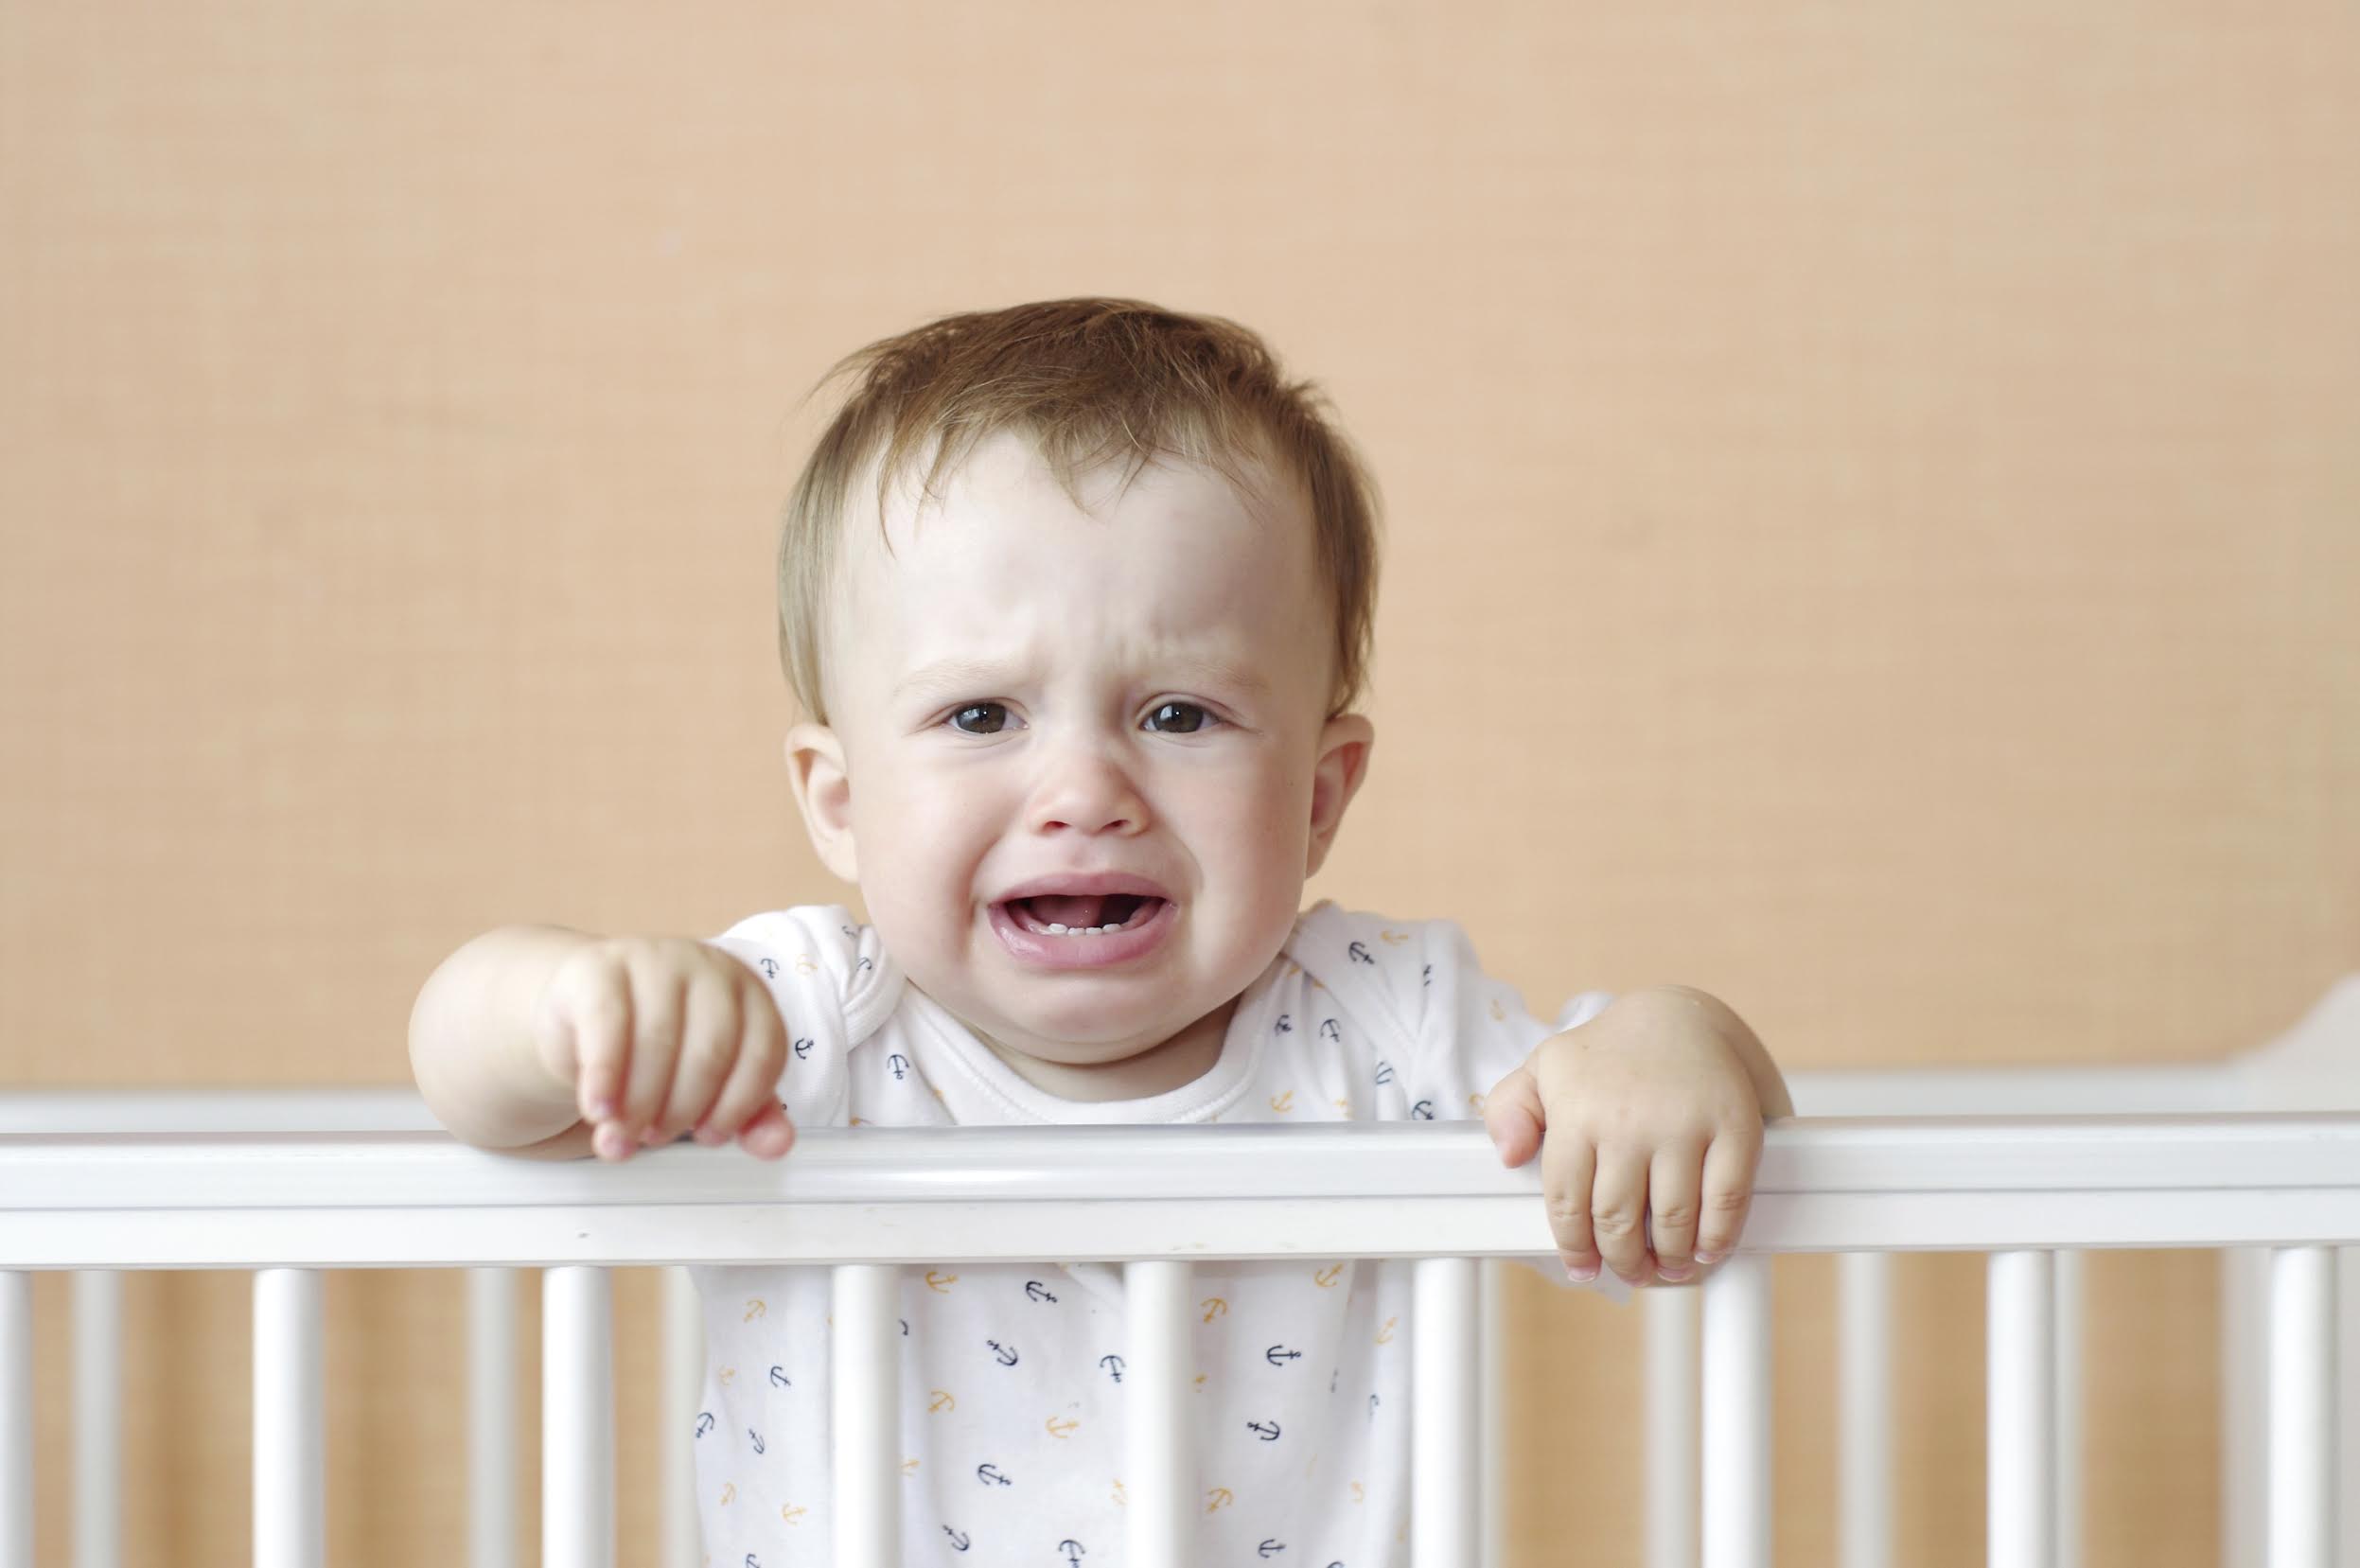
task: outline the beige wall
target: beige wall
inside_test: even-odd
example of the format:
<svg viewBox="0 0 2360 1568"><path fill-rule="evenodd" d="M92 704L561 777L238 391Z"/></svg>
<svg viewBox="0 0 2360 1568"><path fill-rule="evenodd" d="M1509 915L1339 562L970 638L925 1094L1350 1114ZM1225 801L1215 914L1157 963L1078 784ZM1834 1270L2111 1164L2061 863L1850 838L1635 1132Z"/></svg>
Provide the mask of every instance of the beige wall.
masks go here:
<svg viewBox="0 0 2360 1568"><path fill-rule="evenodd" d="M1652 8L1488 5L557 8L213 3L0 6L0 1079L22 1084L400 1082L409 1001L443 953L496 922L711 934L751 909L835 896L789 818L767 579L775 510L815 421L795 400L837 353L935 312L1067 292L1127 292L1246 319L1332 390L1390 502L1372 778L1318 892L1405 914L1456 914L1539 1009L1577 988L1682 979L1728 996L1789 1065L2210 1057L2284 1027L2360 952L2360 22L2346 5ZM2210 1560L2213 1304L2204 1259L2106 1256L2094 1266L2093 1568ZM455 1557L457 1278L348 1275L332 1287L331 1551L352 1564ZM246 1530L244 1278L190 1275L132 1281L128 1544L133 1560L236 1561ZM1635 1314L1523 1282L1516 1295L1518 1562L1634 1560ZM1972 1258L1905 1261L1903 1558L1962 1566L1981 1559L1980 1275ZM1829 1560L1828 1262L1780 1263L1782 1559ZM625 1365L627 1560L651 1542L643 1361ZM44 1438L43 1560L62 1559L65 1471ZM42 1283L43 1332L60 1331L62 1281ZM654 1299L642 1275L626 1286L625 1334Z"/></svg>

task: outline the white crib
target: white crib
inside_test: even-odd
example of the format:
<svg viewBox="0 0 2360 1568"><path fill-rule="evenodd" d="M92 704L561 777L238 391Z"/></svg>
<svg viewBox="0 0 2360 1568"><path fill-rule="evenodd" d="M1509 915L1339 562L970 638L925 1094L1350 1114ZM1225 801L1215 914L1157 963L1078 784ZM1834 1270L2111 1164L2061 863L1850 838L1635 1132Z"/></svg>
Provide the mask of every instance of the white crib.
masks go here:
<svg viewBox="0 0 2360 1568"><path fill-rule="evenodd" d="M255 1560L259 1568L316 1568L323 1557L321 1269L380 1266L470 1268L471 1565L511 1562L513 1270L543 1269L543 1557L555 1568L611 1568L614 1559L609 1267L782 1260L835 1268L839 1564L898 1563L894 1379L891 1273L900 1261L1122 1260L1131 1288L1130 1564L1186 1565L1194 1508L1181 1364L1191 1260L1302 1256L1417 1258L1413 1561L1462 1568L1499 1562L1491 1277L1480 1260L1535 1252L1537 1173L1502 1171L1478 1125L809 1132L781 1166L686 1146L620 1168L505 1160L449 1140L408 1091L37 1094L0 1098L0 1568L32 1564L31 1269L75 1269L76 1568L114 1568L115 1273L127 1268L241 1268L255 1271ZM1770 1130L1743 1250L1700 1289L1647 1292L1649 1568L1768 1568L1771 1499L1769 1255L1842 1253L1841 1510L1844 1568L1891 1562L1886 1260L1896 1249L1988 1252L1989 1561L2014 1568L2072 1568L2079 1562L2079 1254L2099 1247L2223 1249L2223 1562L2302 1568L2358 1562L2360 1467L2335 1437L2360 1417L2360 1278L2337 1282L2359 1243L2360 977L2341 983L2284 1040L2216 1066L1789 1074L1802 1117ZM666 1326L667 1568L698 1561L686 1445L703 1359L683 1273L675 1268Z"/></svg>

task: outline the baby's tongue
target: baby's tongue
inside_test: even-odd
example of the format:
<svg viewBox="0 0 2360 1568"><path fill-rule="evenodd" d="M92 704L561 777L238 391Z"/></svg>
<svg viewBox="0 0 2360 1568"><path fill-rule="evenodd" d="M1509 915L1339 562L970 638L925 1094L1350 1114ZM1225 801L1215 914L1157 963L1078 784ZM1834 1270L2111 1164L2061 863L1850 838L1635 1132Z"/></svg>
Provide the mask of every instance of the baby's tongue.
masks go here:
<svg viewBox="0 0 2360 1568"><path fill-rule="evenodd" d="M1104 895L1036 895L1026 901L1039 920L1047 924L1061 924L1070 928L1101 925L1104 923L1101 917L1107 901Z"/></svg>

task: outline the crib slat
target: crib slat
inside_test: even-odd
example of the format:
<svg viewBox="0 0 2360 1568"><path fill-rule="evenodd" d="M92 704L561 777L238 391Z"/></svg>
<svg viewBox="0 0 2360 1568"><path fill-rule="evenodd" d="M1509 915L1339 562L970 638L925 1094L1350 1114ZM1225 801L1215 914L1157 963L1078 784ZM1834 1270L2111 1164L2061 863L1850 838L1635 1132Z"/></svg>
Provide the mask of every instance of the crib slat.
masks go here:
<svg viewBox="0 0 2360 1568"><path fill-rule="evenodd" d="M273 1268L255 1271L253 1323L253 1529L255 1568L320 1568L324 1559L324 1395L322 1380L322 1293L320 1274L314 1270Z"/></svg>
<svg viewBox="0 0 2360 1568"><path fill-rule="evenodd" d="M1733 1254L1703 1285L1702 1381L1702 1541L1704 1568L1770 1568L1771 1466L1770 1260L1767 1254Z"/></svg>
<svg viewBox="0 0 2360 1568"><path fill-rule="evenodd" d="M2052 1405L2054 1442L2054 1561L2057 1568L2082 1568L2083 1469L2083 1378L2084 1272L2087 1254L2073 1249L2052 1254L2054 1278L2052 1330L2054 1347Z"/></svg>
<svg viewBox="0 0 2360 1568"><path fill-rule="evenodd" d="M1413 1353L1412 1560L1417 1568L1455 1568L1474 1561L1481 1542L1476 1499L1479 1273L1475 1260L1464 1258L1419 1259L1415 1265Z"/></svg>
<svg viewBox="0 0 2360 1568"><path fill-rule="evenodd" d="M544 1568L614 1568L615 1549L611 1282L608 1269L562 1265L543 1273L543 1324L542 1536Z"/></svg>
<svg viewBox="0 0 2360 1568"><path fill-rule="evenodd" d="M0 1271L0 1568L33 1568L33 1445L32 1276L26 1271Z"/></svg>
<svg viewBox="0 0 2360 1568"><path fill-rule="evenodd" d="M1645 1552L1647 1568L1697 1568L1699 1546L1699 1329L1701 1293L1696 1289L1651 1289L1641 1296L1645 1315L1646 1457Z"/></svg>
<svg viewBox="0 0 2360 1568"><path fill-rule="evenodd" d="M839 1568L900 1568L899 1347L896 1304L899 1270L893 1265L838 1265L832 1270L832 1367L834 1432L835 1557Z"/></svg>
<svg viewBox="0 0 2360 1568"><path fill-rule="evenodd" d="M467 1450L469 1568L514 1568L517 1521L514 1504L517 1445L515 1354L517 1270L477 1267L467 1271L468 1334Z"/></svg>
<svg viewBox="0 0 2360 1568"><path fill-rule="evenodd" d="M663 1568L699 1568L702 1554L696 1486L694 1425L701 1399L705 1354L705 1339L698 1295L688 1269L676 1266L663 1270L662 1306L663 1381L656 1439L662 1462L660 1539L658 1559Z"/></svg>
<svg viewBox="0 0 2360 1568"><path fill-rule="evenodd" d="M1128 1560L1141 1568L1187 1568L1192 1559L1192 1529L1197 1495L1193 1426L1189 1401L1191 1336L1189 1313L1192 1271L1187 1261L1156 1260L1124 1264L1129 1355L1122 1370L1128 1412L1125 1481Z"/></svg>
<svg viewBox="0 0 2360 1568"><path fill-rule="evenodd" d="M121 1330L120 1326L121 1273L108 1270L82 1270L73 1274L73 1447L74 1456L73 1548L75 1568L118 1568L120 1558Z"/></svg>
<svg viewBox="0 0 2360 1568"><path fill-rule="evenodd" d="M2336 1401L2334 1257L2324 1247L2273 1248L2270 1262L2268 1568L2333 1568L2335 1552Z"/></svg>
<svg viewBox="0 0 2360 1568"><path fill-rule="evenodd" d="M2052 1568L2055 1541L2054 1292L2052 1256L2045 1251L2015 1251L1991 1254L1987 1271L1987 1476L1988 1561L1996 1568Z"/></svg>
<svg viewBox="0 0 2360 1568"><path fill-rule="evenodd" d="M1840 1550L1842 1568L1891 1568L1893 1536L1893 1490L1891 1325L1892 1257L1878 1252L1840 1254Z"/></svg>

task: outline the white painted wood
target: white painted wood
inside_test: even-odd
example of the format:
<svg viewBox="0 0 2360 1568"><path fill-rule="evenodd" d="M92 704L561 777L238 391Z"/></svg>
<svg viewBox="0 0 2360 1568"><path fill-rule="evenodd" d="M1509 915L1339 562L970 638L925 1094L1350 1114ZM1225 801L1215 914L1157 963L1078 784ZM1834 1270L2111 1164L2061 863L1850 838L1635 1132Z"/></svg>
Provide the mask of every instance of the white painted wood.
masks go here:
<svg viewBox="0 0 2360 1568"><path fill-rule="evenodd" d="M1844 1253L1839 1258L1839 1546L1841 1568L1893 1568L1894 1502L1893 1395L1892 1258L1884 1253Z"/></svg>
<svg viewBox="0 0 2360 1568"><path fill-rule="evenodd" d="M0 1270L0 1568L34 1568L34 1474L33 1292L30 1273Z"/></svg>
<svg viewBox="0 0 2360 1568"><path fill-rule="evenodd" d="M1478 1508L1482 1536L1479 1560L1484 1568L1506 1568L1508 1453L1505 1392L1506 1323L1505 1269L1509 1265L1499 1260L1489 1259L1481 1261L1479 1423L1481 1445Z"/></svg>
<svg viewBox="0 0 2360 1568"><path fill-rule="evenodd" d="M325 1542L325 1444L323 1366L322 1282L316 1271L273 1268L256 1271L254 1280L253 1339L253 1437L252 1459L254 1560L256 1568L322 1568Z"/></svg>
<svg viewBox="0 0 2360 1568"><path fill-rule="evenodd" d="M1190 1302L1192 1269L1185 1260L1131 1261L1124 1269L1129 1354L1121 1370L1129 1414L1124 1461L1128 1560L1141 1568L1189 1568L1194 1561L1193 1524L1199 1494L1189 1395L1192 1374Z"/></svg>
<svg viewBox="0 0 2360 1568"><path fill-rule="evenodd" d="M2039 1250L1994 1253L1987 1270L1987 1559L1993 1568L2052 1568L2055 1537L2054 1284L2052 1256Z"/></svg>
<svg viewBox="0 0 2360 1568"><path fill-rule="evenodd" d="M832 1384L834 1427L835 1561L837 1568L901 1568L900 1367L896 1299L898 1268L856 1263L833 1269Z"/></svg>
<svg viewBox="0 0 2360 1568"><path fill-rule="evenodd" d="M2360 1568L2360 1246L2337 1248L2334 1313L2338 1326L2335 1359L2339 1396L2336 1407L2337 1454L2339 1476L2335 1490L2340 1545L2337 1560L2349 1568Z"/></svg>
<svg viewBox="0 0 2360 1568"><path fill-rule="evenodd" d="M1699 1378L1701 1286L1685 1288L1654 1288L1643 1292L1646 1433L1644 1544L1647 1568L1697 1568L1700 1551L1700 1396Z"/></svg>
<svg viewBox="0 0 2360 1568"><path fill-rule="evenodd" d="M1771 1451L1770 1259L1752 1249L1727 1258L1702 1286L1701 1560L1704 1568L1770 1568L1773 1471Z"/></svg>
<svg viewBox="0 0 2360 1568"><path fill-rule="evenodd" d="M611 1278L605 1268L569 1266L548 1269L543 1276L542 1541L544 1568L614 1568L616 1547Z"/></svg>
<svg viewBox="0 0 2360 1568"><path fill-rule="evenodd" d="M516 1410L518 1336L516 1315L517 1270L478 1268L467 1271L467 1467L469 1568L515 1568L517 1554L517 1454L519 1436Z"/></svg>
<svg viewBox="0 0 2360 1568"><path fill-rule="evenodd" d="M626 1168L502 1158L440 1136L389 1133L360 1137L0 1138L0 1255L17 1267L203 1267L945 1260L1300 1257L1308 1244L1335 1257L1532 1256L1538 1172L1503 1170L1478 1123L1323 1127L810 1129L781 1166L686 1145L649 1154ZM1768 1129L1746 1239L1760 1252L2342 1244L2360 1238L2360 1114L2139 1119L1781 1121Z"/></svg>
<svg viewBox="0 0 2360 1568"><path fill-rule="evenodd" d="M119 1568L121 1550L121 1436L122 1428L121 1312L122 1274L113 1271L77 1271L73 1276L72 1414L73 1476L73 1558L75 1568Z"/></svg>
<svg viewBox="0 0 2360 1568"><path fill-rule="evenodd" d="M2265 1549L2267 1414L2267 1330L2268 1250L2243 1246L2219 1253L2221 1298L2220 1372L2221 1401L2218 1462L2221 1506L2221 1562L2224 1568L2261 1568Z"/></svg>
<svg viewBox="0 0 2360 1568"><path fill-rule="evenodd" d="M2271 1256L2270 1298L2268 1528L2268 1568L2333 1568L2335 1552L2336 1405L2337 1401L2334 1253L2323 1247L2276 1249Z"/></svg>
<svg viewBox="0 0 2360 1568"><path fill-rule="evenodd" d="M1479 1373L1478 1264L1472 1258L1423 1258L1414 1264L1412 1502L1412 1561L1415 1568L1468 1568L1479 1553L1477 1389Z"/></svg>
<svg viewBox="0 0 2360 1568"><path fill-rule="evenodd" d="M2052 1392L2054 1459L2052 1505L2055 1526L2052 1559L2058 1568L2083 1568L2082 1529L2085 1478L2083 1444L2084 1380L2083 1348L2086 1254L2075 1249L2052 1253L2053 1293L2052 1310L2054 1375Z"/></svg>
<svg viewBox="0 0 2360 1568"><path fill-rule="evenodd" d="M662 1384L658 1405L655 1445L661 1462L659 1560L667 1568L699 1568L703 1555L696 1489L694 1426L702 1394L706 1348L700 1304L693 1279L684 1268L663 1270L661 1305Z"/></svg>

